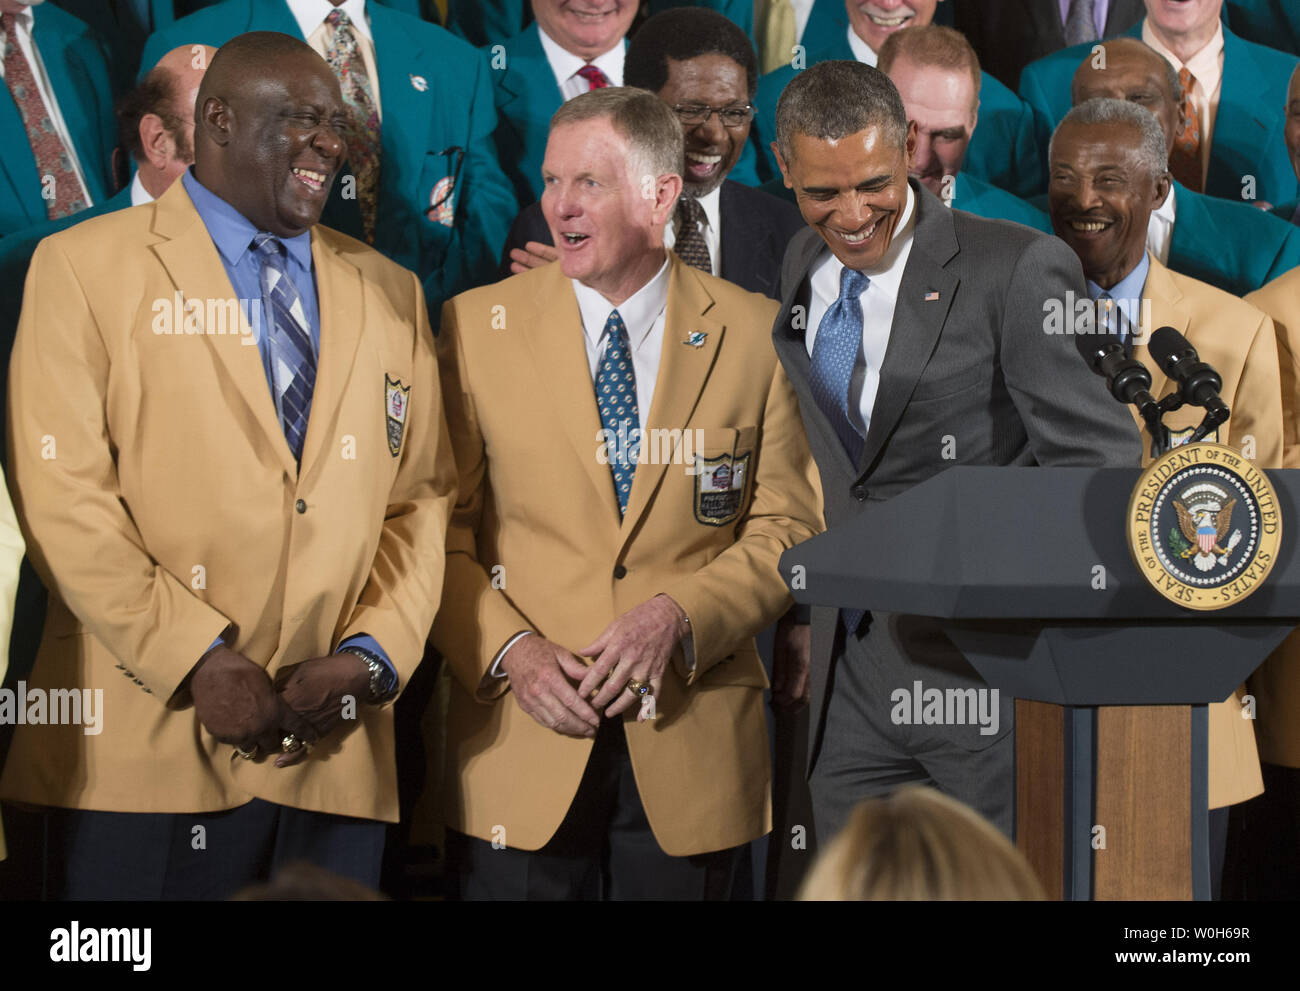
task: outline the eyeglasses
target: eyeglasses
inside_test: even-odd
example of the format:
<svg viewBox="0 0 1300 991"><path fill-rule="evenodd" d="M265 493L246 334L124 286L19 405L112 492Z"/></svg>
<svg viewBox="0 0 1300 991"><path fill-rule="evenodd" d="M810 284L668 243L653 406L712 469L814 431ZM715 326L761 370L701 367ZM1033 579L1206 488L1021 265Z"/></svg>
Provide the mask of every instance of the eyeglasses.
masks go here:
<svg viewBox="0 0 1300 991"><path fill-rule="evenodd" d="M705 105L678 105L671 107L685 126L697 126L707 123L712 115L716 114L723 125L728 128L742 128L754 118L754 108L750 105L716 108Z"/></svg>

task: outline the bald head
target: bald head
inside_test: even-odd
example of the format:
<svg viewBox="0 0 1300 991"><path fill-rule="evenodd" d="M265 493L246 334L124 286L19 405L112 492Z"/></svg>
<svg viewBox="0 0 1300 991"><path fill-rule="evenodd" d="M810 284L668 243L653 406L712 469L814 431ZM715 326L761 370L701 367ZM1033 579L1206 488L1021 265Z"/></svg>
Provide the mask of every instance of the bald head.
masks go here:
<svg viewBox="0 0 1300 991"><path fill-rule="evenodd" d="M199 88L194 172L201 183L236 208L253 226L281 237L295 237L317 223L335 177L342 166L350 120L337 80L327 63L301 40L275 32L248 32L229 41L213 58Z"/></svg>
<svg viewBox="0 0 1300 991"><path fill-rule="evenodd" d="M1153 114L1164 132L1166 147L1172 149L1179 121L1180 89L1176 70L1162 56L1138 39L1125 37L1110 40L1099 46L1101 51L1093 50L1077 68L1072 81L1072 106L1078 106L1092 99L1118 99L1137 104Z"/></svg>

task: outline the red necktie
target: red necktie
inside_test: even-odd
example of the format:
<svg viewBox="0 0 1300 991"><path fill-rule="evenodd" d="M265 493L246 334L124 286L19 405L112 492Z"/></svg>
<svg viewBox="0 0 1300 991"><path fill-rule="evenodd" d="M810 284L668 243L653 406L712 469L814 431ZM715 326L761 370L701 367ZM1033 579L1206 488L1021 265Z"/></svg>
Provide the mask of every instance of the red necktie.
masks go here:
<svg viewBox="0 0 1300 991"><path fill-rule="evenodd" d="M577 74L586 80L589 85L589 90L594 90L609 87L610 82L607 76L597 67L588 63L578 70Z"/></svg>
<svg viewBox="0 0 1300 991"><path fill-rule="evenodd" d="M1199 118L1191 97L1191 92L1195 79L1186 67L1179 69L1179 78L1182 91L1182 100L1180 104L1180 122L1170 154L1169 166L1174 178L1193 192L1202 192L1202 172L1200 148Z"/></svg>
<svg viewBox="0 0 1300 991"><path fill-rule="evenodd" d="M3 33L3 61L5 82L23 120L37 169L37 178L46 201L48 218L55 220L88 208L87 195L72 165L72 156L53 125L47 108L35 81L32 69L17 40L15 14L5 13L0 16L0 29ZM47 187L53 195L46 194Z"/></svg>

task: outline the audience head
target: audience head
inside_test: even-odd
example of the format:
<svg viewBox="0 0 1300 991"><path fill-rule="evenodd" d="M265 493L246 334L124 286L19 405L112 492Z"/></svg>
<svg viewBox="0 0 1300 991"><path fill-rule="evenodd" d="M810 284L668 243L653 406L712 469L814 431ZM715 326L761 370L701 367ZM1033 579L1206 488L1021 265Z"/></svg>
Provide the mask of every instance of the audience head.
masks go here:
<svg viewBox="0 0 1300 991"><path fill-rule="evenodd" d="M1180 120L1181 89L1177 71L1169 62L1139 39L1126 37L1109 40L1102 45L1103 53L1089 53L1076 70L1072 82L1072 105L1078 105L1092 99L1105 98L1125 100L1143 107L1152 113L1160 124L1164 134L1167 148L1172 149Z"/></svg>
<svg viewBox="0 0 1300 991"><path fill-rule="evenodd" d="M202 184L227 201L258 228L286 238L301 234L318 221L333 181L345 158L345 138L350 121L335 75L324 60L302 41L276 32L250 32L232 39L215 54L200 86L195 143L195 174Z"/></svg>
<svg viewBox="0 0 1300 991"><path fill-rule="evenodd" d="M853 32L875 52L879 53L882 46L890 34L908 27L929 25L933 19L940 0L846 0L845 4L848 21Z"/></svg>
<svg viewBox="0 0 1300 991"><path fill-rule="evenodd" d="M982 75L976 53L963 34L950 28L932 24L927 26L906 28L889 36L880 50L878 68L888 76L898 90L909 120L918 128L916 150L908 171L936 195L942 195L945 177L954 177L961 171L966 151L977 122Z"/></svg>
<svg viewBox="0 0 1300 991"><path fill-rule="evenodd" d="M682 187L683 135L674 112L653 94L630 86L593 90L567 101L553 117L542 168L544 189L540 204L559 253L563 274L595 289L617 307L650 280L664 261L663 232Z"/></svg>
<svg viewBox="0 0 1300 991"><path fill-rule="evenodd" d="M1181 55L1180 49L1187 52L1188 57L1210 40L1218 28L1223 0L1144 0L1146 9L1146 21L1154 34L1170 49Z"/></svg>
<svg viewBox="0 0 1300 991"><path fill-rule="evenodd" d="M563 49L588 61L610 50L623 41L635 17L639 6L638 0L532 0L533 13L540 28Z"/></svg>
<svg viewBox="0 0 1300 991"><path fill-rule="evenodd" d="M120 100L116 112L120 141L138 165L138 173L145 190L156 199L194 161L193 140L195 125L195 107L199 86L216 49L201 45L187 45L168 51L141 81Z"/></svg>
<svg viewBox="0 0 1300 991"><path fill-rule="evenodd" d="M1153 113L1133 103L1116 99L1092 99L1073 108L1056 128L1049 149L1049 207L1053 228L1078 256L1086 276L1106 290L1112 288L1138 265L1144 252L1150 214L1163 202L1170 189L1164 134Z"/></svg>
<svg viewBox="0 0 1300 991"><path fill-rule="evenodd" d="M776 113L776 141L772 144L787 187L793 189L804 220L818 232L838 260L851 269L866 269L879 263L888 249L906 206L908 165L916 149L916 126L909 123L899 93L883 72L859 62L829 61L814 65L797 74L781 94Z"/></svg>
<svg viewBox="0 0 1300 991"><path fill-rule="evenodd" d="M728 18L710 9L686 7L665 10L646 21L630 41L624 67L624 84L653 91L678 114L685 134L684 195L699 197L714 191L736 165L748 139L753 112L751 105L757 83L757 59L746 34ZM722 112L735 119L723 120Z"/></svg>
<svg viewBox="0 0 1300 991"><path fill-rule="evenodd" d="M972 809L928 786L909 786L883 797L869 799L856 806L846 825L819 856L798 896L803 901L903 901L1044 900L1044 892L1025 858L1004 835Z"/></svg>
<svg viewBox="0 0 1300 991"><path fill-rule="evenodd" d="M1285 120L1285 139L1295 173L1300 179L1300 65L1297 66L1291 77L1288 91Z"/></svg>

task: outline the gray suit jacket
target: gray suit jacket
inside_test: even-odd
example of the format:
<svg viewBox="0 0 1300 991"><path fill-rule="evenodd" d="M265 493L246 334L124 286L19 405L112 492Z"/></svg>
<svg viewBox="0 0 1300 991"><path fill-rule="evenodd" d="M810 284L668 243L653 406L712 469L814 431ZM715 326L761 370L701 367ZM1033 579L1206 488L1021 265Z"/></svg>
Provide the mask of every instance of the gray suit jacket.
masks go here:
<svg viewBox="0 0 1300 991"><path fill-rule="evenodd" d="M1043 304L1047 299L1087 298L1079 260L1061 240L1016 224L986 219L948 208L913 179L918 213L912 249L904 272L861 462L852 465L832 426L811 397L804 325L810 296L808 275L827 246L813 228L793 237L782 265L782 308L774 328L774 345L796 393L822 483L828 528L852 518L873 502L889 499L953 465L1139 466L1141 442L1130 412L1107 393L1103 380L1086 368L1070 336L1045 333ZM813 608L809 768L816 759L835 661L844 647L836 609ZM877 615L862 638L867 654L898 650L912 663L946 664L953 648L933 625Z"/></svg>

